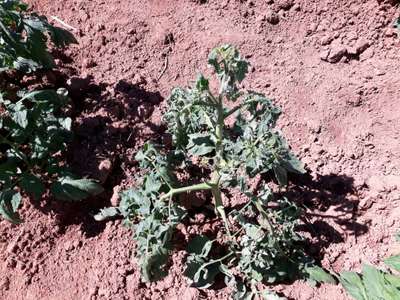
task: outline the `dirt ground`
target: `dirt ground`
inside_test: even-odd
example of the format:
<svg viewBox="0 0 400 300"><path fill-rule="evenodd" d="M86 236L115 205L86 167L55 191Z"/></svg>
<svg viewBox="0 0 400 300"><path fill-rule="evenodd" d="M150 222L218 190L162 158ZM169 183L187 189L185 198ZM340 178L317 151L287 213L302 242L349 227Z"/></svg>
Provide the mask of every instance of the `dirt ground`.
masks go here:
<svg viewBox="0 0 400 300"><path fill-rule="evenodd" d="M14 300L122 299L228 299L229 292L225 288L203 291L189 288L182 274L183 250L174 254L170 274L158 283L142 284L133 256L134 246L129 230L123 227L120 220L97 224L92 217L98 208L109 205L114 191L132 184L132 175L138 171L133 156L146 139L159 139L165 130L160 120L170 91L174 86L183 86L194 79L199 71L207 73L206 59L210 49L222 43L233 43L253 65L244 87L266 93L284 110L280 127L295 152L306 164L309 174L292 180L287 196L306 207L305 226L309 228L310 253L331 271L358 270L363 262L378 265L390 254L400 252L394 236L400 225L400 36L392 25L400 11L391 1L361 0L268 0L175 1L101 0L30 0L30 4L42 14L59 18L74 28L80 44L70 48L56 62L68 77L66 83L74 102L76 138L69 158L78 172L99 178L108 190L103 196L78 205L54 203L44 199L40 204L26 200L22 212L24 223L18 227L0 220L0 299ZM293 300L337 300L348 299L342 287L326 285L313 287L301 280L293 284L275 286L275 290Z"/></svg>

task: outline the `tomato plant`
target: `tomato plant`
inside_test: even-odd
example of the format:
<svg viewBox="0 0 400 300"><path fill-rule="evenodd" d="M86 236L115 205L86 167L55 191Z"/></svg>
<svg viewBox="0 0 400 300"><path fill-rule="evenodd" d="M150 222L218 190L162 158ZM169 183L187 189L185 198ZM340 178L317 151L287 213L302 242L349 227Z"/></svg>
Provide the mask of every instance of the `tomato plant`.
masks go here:
<svg viewBox="0 0 400 300"><path fill-rule="evenodd" d="M31 195L37 200L49 189L56 198L63 200L78 201L91 195L95 195L103 191L102 187L94 181L89 179L80 179L73 175L63 156L72 137L71 125L73 121L63 113L69 101L66 89L52 90L29 91L22 88L18 90L8 88L7 82L2 82L2 88L5 90L0 92L0 216L14 223L21 223L17 210L22 200L21 192ZM52 68L54 65L52 56L48 53L47 42L48 35L56 47L63 47L76 41L72 34L62 29L50 25L45 18L33 13L27 13L27 6L18 1L0 1L0 73L11 69L23 73L29 73L41 68Z"/></svg>
<svg viewBox="0 0 400 300"><path fill-rule="evenodd" d="M249 63L241 58L237 49L229 44L213 49L207 61L214 70L220 86L217 94L212 92L208 79L200 74L191 88L174 88L169 98L165 121L172 140L172 148L148 143L137 153L136 158L145 175L138 177L141 186L122 192L120 207L105 209L97 216L98 220L120 213L126 218L126 223L133 227L137 248L138 261L145 281L157 280L167 273L168 258L172 250L174 234L177 225L185 220L190 213L181 201L180 195L201 191L211 193L215 215L220 218L222 226L216 236L199 235L189 241L186 274L193 287L206 288L213 284L217 275L225 277L225 282L234 289L235 299L251 299L256 296L271 296L270 292L256 289L260 282L272 283L292 279L302 273L312 262L301 250L302 237L294 230L302 210L286 198L276 199L268 185L267 174L273 174L280 185L286 185L289 172L301 174L305 172L302 164L291 152L285 140L276 128L276 123L281 112L267 97L260 93L241 91L240 86L248 71ZM246 202L240 207L230 207L222 200L229 198L232 192L240 194ZM256 176L260 178L256 188L251 187L251 182ZM200 169L203 176L190 172L194 168Z"/></svg>
<svg viewBox="0 0 400 300"><path fill-rule="evenodd" d="M49 39L56 48L62 48L72 43L78 43L71 33L61 28L53 26L47 22L46 17L37 15L36 13L27 13L28 6L19 1L9 0L2 0L0 3L0 72L9 69L14 69L25 72L32 72L40 68L50 68L54 67L54 60L48 50L47 43Z"/></svg>

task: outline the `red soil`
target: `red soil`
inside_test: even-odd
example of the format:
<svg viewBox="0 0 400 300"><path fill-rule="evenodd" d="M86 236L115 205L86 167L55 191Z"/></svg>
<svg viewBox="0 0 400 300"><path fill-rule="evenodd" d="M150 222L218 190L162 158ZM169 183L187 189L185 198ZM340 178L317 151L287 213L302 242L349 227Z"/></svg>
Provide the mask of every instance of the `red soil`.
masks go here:
<svg viewBox="0 0 400 300"><path fill-rule="evenodd" d="M101 179L109 192L102 198L76 205L26 201L22 210L25 223L17 227L0 220L0 299L199 299L228 299L228 290L199 291L189 288L182 274L183 251L176 252L169 276L158 283L142 284L132 255L134 245L129 232L119 222L95 223L90 214L110 202L113 187L130 185L137 168L132 156L147 138L157 139L163 131L160 121L165 99L172 87L186 84L195 78L197 71L207 72L205 62L210 49L222 43L233 43L249 59L253 67L244 86L268 94L284 111L280 126L293 149L307 165L310 177L295 178L289 196L308 206L307 216L312 228L310 251L330 270L359 270L362 262L379 265L384 257L399 251L393 237L400 226L400 38L391 24L400 12L390 1L362 0L278 0L274 1L248 0L201 1L179 0L172 1L100 0L87 1L67 0L62 1L30 0L35 9L48 16L56 16L75 28L80 44L65 52L73 61L60 60L58 65L73 78L68 85L76 107L77 140L72 149L71 161L79 172ZM337 286L323 285L317 288L299 281L291 285L281 285L274 288L291 299L347 299L343 290Z"/></svg>

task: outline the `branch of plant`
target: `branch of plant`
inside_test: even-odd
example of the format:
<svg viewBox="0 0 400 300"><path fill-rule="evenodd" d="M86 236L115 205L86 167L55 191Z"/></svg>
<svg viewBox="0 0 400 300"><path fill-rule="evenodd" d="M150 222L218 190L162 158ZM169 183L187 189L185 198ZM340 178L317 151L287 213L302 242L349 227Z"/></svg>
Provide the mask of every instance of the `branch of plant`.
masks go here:
<svg viewBox="0 0 400 300"><path fill-rule="evenodd" d="M177 194L202 190L211 190L213 189L213 185L211 183L207 182L203 183L202 183L184 187L178 188L171 188L169 192L161 196L160 199L162 201Z"/></svg>

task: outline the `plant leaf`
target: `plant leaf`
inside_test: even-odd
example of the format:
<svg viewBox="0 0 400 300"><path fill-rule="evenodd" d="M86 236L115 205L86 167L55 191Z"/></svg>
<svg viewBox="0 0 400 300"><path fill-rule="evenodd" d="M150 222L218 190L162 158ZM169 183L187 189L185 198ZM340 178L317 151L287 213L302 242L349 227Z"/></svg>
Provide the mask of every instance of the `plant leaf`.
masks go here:
<svg viewBox="0 0 400 300"><path fill-rule="evenodd" d="M191 286L201 289L206 289L210 287L214 282L216 275L220 272L219 267L219 263L213 263L211 264L207 262L195 260L188 260L187 267L184 273L186 277L190 278L193 282Z"/></svg>
<svg viewBox="0 0 400 300"><path fill-rule="evenodd" d="M352 272L342 272L340 275L339 280L340 282L349 294L357 300L370 300L367 296L367 292L363 283L360 276L356 273Z"/></svg>
<svg viewBox="0 0 400 300"><path fill-rule="evenodd" d="M105 190L98 183L93 180L89 179L73 179L64 177L60 179L56 182L51 185L51 190L54 196L58 199L66 201L80 201L90 196L94 196L100 194Z"/></svg>
<svg viewBox="0 0 400 300"><path fill-rule="evenodd" d="M193 238L188 245L187 250L189 253L205 257L208 255L210 251L212 246L212 242L208 237L201 235L200 235Z"/></svg>
<svg viewBox="0 0 400 300"><path fill-rule="evenodd" d="M32 194L35 200L39 200L45 191L45 187L41 180L39 178L32 174L28 173L24 173L21 178L20 184L21 184L22 189L24 189L28 194Z"/></svg>
<svg viewBox="0 0 400 300"><path fill-rule="evenodd" d="M288 181L287 176L287 170L281 166L279 165L277 165L273 167L274 172L277 180L280 186L281 184L282 186L287 185Z"/></svg>
<svg viewBox="0 0 400 300"><path fill-rule="evenodd" d="M396 255L389 257L384 260L385 264L397 271L400 272L400 255Z"/></svg>
<svg viewBox="0 0 400 300"><path fill-rule="evenodd" d="M111 219L117 216L121 215L121 214L118 208L114 207L107 207L109 208L104 208L100 210L100 212L95 215L94 218L97 221L103 221Z"/></svg>
<svg viewBox="0 0 400 300"><path fill-rule="evenodd" d="M17 212L17 210L20 204L22 199L21 195L17 192L12 190L8 190L0 192L0 215L5 219L15 224L20 224L22 221L19 216Z"/></svg>
<svg viewBox="0 0 400 300"><path fill-rule="evenodd" d="M198 156L203 156L212 152L215 150L215 146L211 136L212 135L206 134L196 133L198 134L190 134L189 137L189 143L187 147L189 152L193 155Z"/></svg>
<svg viewBox="0 0 400 300"><path fill-rule="evenodd" d="M325 283L336 284L336 281L334 277L319 266L312 266L314 267L309 267L305 269L305 272L309 274L310 279L315 281L319 283Z"/></svg>

